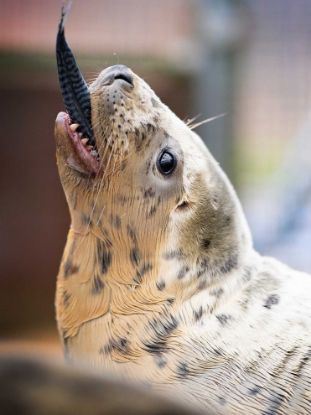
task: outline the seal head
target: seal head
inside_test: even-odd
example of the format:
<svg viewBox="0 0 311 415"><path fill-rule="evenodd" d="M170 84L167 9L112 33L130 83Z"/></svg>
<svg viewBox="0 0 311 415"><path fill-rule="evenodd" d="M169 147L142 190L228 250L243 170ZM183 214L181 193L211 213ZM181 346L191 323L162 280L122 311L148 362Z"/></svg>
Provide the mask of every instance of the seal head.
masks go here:
<svg viewBox="0 0 311 415"><path fill-rule="evenodd" d="M86 295L83 300L83 307L77 298L81 296L76 286L76 313L65 311L63 306L58 316L66 333L74 334L84 322L121 307L119 299L123 299L129 310L144 307L138 302L159 304L178 295L181 299L228 275L244 262L244 257L251 248L250 235L238 201L228 180L199 137L165 105L160 100L145 82L124 65L117 65L104 69L92 84L87 88L64 37L64 33L61 24L58 36L59 56L58 63L61 83L68 114L60 113L57 118L55 130L58 168L70 210L72 222L71 229L61 268L59 281L63 292L72 291L71 282L66 277L74 270L82 281L87 281L91 286L90 291L100 291L98 287L107 287L96 300ZM79 87L76 91L70 73L61 66L69 60ZM73 85L67 98L67 85ZM82 104L79 100L80 91L83 97ZM67 60L63 58L64 53L70 56ZM149 291L157 288L152 296ZM91 112L90 122L88 115L89 108Z"/></svg>

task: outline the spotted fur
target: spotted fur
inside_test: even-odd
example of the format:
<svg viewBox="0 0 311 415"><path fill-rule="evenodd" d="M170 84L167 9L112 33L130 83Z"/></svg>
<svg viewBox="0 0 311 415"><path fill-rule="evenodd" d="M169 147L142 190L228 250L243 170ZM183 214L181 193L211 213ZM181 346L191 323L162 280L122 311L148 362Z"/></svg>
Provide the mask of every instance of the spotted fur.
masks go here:
<svg viewBox="0 0 311 415"><path fill-rule="evenodd" d="M89 87L92 106L92 124L101 163L100 173L94 178L82 178L65 163L64 130L57 123L56 132L58 168L69 206L72 222L57 281L57 317L60 333L66 333L66 352L70 361L85 362L91 366L150 384L153 389L205 409L215 410L219 414L311 414L311 277L293 270L270 258L262 257L253 250L251 237L240 205L232 186L199 137L166 107L143 80L133 74L134 88L128 91L121 82L105 85L105 70ZM171 177L162 177L155 162L162 148L171 148L179 161Z"/></svg>

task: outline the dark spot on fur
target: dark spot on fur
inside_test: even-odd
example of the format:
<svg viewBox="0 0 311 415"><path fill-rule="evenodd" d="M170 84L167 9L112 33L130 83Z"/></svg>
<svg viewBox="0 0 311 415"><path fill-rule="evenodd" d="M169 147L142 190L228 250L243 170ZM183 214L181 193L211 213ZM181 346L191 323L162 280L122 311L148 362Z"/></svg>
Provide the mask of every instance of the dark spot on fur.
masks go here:
<svg viewBox="0 0 311 415"><path fill-rule="evenodd" d="M269 309L273 308L271 307L278 304L280 299L279 295L275 294L272 294L266 299L264 304L263 306L268 309Z"/></svg>
<svg viewBox="0 0 311 415"><path fill-rule="evenodd" d="M90 216L86 214L82 213L81 217L81 221L82 225L88 226L92 226L92 222Z"/></svg>
<svg viewBox="0 0 311 415"><path fill-rule="evenodd" d="M307 353L304 356L300 361L300 362L297 368L296 368L294 373L296 377L300 377L301 375L301 373L306 364L310 361L311 355L311 345L308 349Z"/></svg>
<svg viewBox="0 0 311 415"><path fill-rule="evenodd" d="M167 358L162 354L164 353L155 353L154 355L154 359L156 363L156 364L160 369L164 368L167 364Z"/></svg>
<svg viewBox="0 0 311 415"><path fill-rule="evenodd" d="M149 211L148 216L148 217L152 217L156 212L157 211L157 207L156 206L152 206Z"/></svg>
<svg viewBox="0 0 311 415"><path fill-rule="evenodd" d="M64 289L63 296L63 303L64 307L67 307L69 305L71 297L71 294L67 292L69 291L65 290Z"/></svg>
<svg viewBox="0 0 311 415"><path fill-rule="evenodd" d="M126 167L127 163L127 160L123 159L121 163L120 169L122 170L120 171L124 171Z"/></svg>
<svg viewBox="0 0 311 415"><path fill-rule="evenodd" d="M219 395L218 400L219 402L221 406L227 405L226 404L226 399L224 397L220 396Z"/></svg>
<svg viewBox="0 0 311 415"><path fill-rule="evenodd" d="M134 278L134 282L138 284L140 284L142 280L146 273L147 273L153 269L152 264L147 262L148 263L143 263L143 265L138 269Z"/></svg>
<svg viewBox="0 0 311 415"><path fill-rule="evenodd" d="M140 151L142 147L142 143L140 131L136 128L134 130L135 142L135 146L136 152L139 152Z"/></svg>
<svg viewBox="0 0 311 415"><path fill-rule="evenodd" d="M201 245L204 250L207 250L209 247L211 243L211 241L210 240L205 238L205 239L202 240Z"/></svg>
<svg viewBox="0 0 311 415"><path fill-rule="evenodd" d="M223 288L217 288L219 289L215 289L211 290L210 295L217 297L215 298L219 298L223 295L224 291Z"/></svg>
<svg viewBox="0 0 311 415"><path fill-rule="evenodd" d="M154 339L150 341L146 342L144 342L144 350L145 350L149 353L157 355L166 351L167 349L166 342L168 341L165 339L157 338L159 339Z"/></svg>
<svg viewBox="0 0 311 415"><path fill-rule="evenodd" d="M129 199L127 196L123 195L118 195L117 197L118 203L119 201L121 205L124 206L125 204Z"/></svg>
<svg viewBox="0 0 311 415"><path fill-rule="evenodd" d="M163 289L164 289L166 285L164 281L162 279L160 282L159 280L156 284L156 286L159 291L163 291Z"/></svg>
<svg viewBox="0 0 311 415"><path fill-rule="evenodd" d="M103 274L107 273L108 270L111 264L112 259L112 255L111 253L104 242L100 241L98 241L98 257L101 261L101 270Z"/></svg>
<svg viewBox="0 0 311 415"><path fill-rule="evenodd" d="M256 396L261 390L261 388L260 387L256 385L256 386L253 387L248 389L248 394L251 396Z"/></svg>
<svg viewBox="0 0 311 415"><path fill-rule="evenodd" d="M75 175L82 179L86 180L90 180L88 179L95 177L95 174L93 173L87 173L75 170Z"/></svg>
<svg viewBox="0 0 311 415"><path fill-rule="evenodd" d="M64 276L67 277L78 272L79 272L79 267L78 265L74 265L69 259L65 262L64 267Z"/></svg>
<svg viewBox="0 0 311 415"><path fill-rule="evenodd" d="M272 396L268 397L270 404L269 408L263 412L263 415L275 415L279 413L279 411L278 411L281 407L284 401L285 401L288 399L288 395L284 393L273 392Z"/></svg>
<svg viewBox="0 0 311 415"><path fill-rule="evenodd" d="M153 319L149 322L149 326L152 331L152 337L150 341L149 340L149 345L153 344L157 348L161 348L157 351L163 351L163 347L165 349L167 340L171 334L175 331L178 326L178 322L175 317L170 314L161 316L157 319Z"/></svg>
<svg viewBox="0 0 311 415"><path fill-rule="evenodd" d="M137 244L137 237L134 229L129 225L127 227L127 233L131 240L134 244Z"/></svg>
<svg viewBox="0 0 311 415"><path fill-rule="evenodd" d="M175 259L182 259L184 256L184 254L181 249L177 250L174 250L166 252L163 257L167 260Z"/></svg>
<svg viewBox="0 0 311 415"><path fill-rule="evenodd" d="M250 281L252 273L252 268L247 266L243 269L243 281L247 282Z"/></svg>
<svg viewBox="0 0 311 415"><path fill-rule="evenodd" d="M130 254L130 259L132 263L134 266L138 266L140 262L141 258L140 252L139 252L138 248L135 247L131 249Z"/></svg>
<svg viewBox="0 0 311 415"><path fill-rule="evenodd" d="M205 289L207 285L207 283L206 279L201 279L199 283L197 288L199 291Z"/></svg>
<svg viewBox="0 0 311 415"><path fill-rule="evenodd" d="M149 189L145 189L144 194L144 198L153 198L155 195L155 190L151 187L147 188Z"/></svg>
<svg viewBox="0 0 311 415"><path fill-rule="evenodd" d="M201 269L199 269L196 274L196 275L198 279L202 276L203 276L206 271L207 270Z"/></svg>
<svg viewBox="0 0 311 415"><path fill-rule="evenodd" d="M104 283L101 279L100 276L96 275L93 277L92 286L92 292L93 294L97 294L101 292L102 291L104 287Z"/></svg>
<svg viewBox="0 0 311 415"><path fill-rule="evenodd" d="M215 355L219 356L223 356L224 354L223 350L220 348L215 348L211 351L213 351Z"/></svg>
<svg viewBox="0 0 311 415"><path fill-rule="evenodd" d="M171 297L173 298L168 298L166 301L171 305L175 302L175 298Z"/></svg>
<svg viewBox="0 0 311 415"><path fill-rule="evenodd" d="M209 263L207 258L203 258L205 259L201 259L198 265L199 268L198 269L196 274L197 278L199 278L206 273L209 269Z"/></svg>
<svg viewBox="0 0 311 415"><path fill-rule="evenodd" d="M102 256L102 272L103 274L107 273L109 266L110 268L111 262L111 255L110 251L108 251L104 250Z"/></svg>
<svg viewBox="0 0 311 415"><path fill-rule="evenodd" d="M99 353L102 354L106 355L111 353L112 351L112 346L110 340L108 343L100 348Z"/></svg>
<svg viewBox="0 0 311 415"><path fill-rule="evenodd" d="M230 224L232 218L229 216L225 216L225 224L228 225Z"/></svg>
<svg viewBox="0 0 311 415"><path fill-rule="evenodd" d="M203 313L203 309L201 305L199 309L200 310L195 311L194 309L193 313L195 321L199 321L202 317Z"/></svg>
<svg viewBox="0 0 311 415"><path fill-rule="evenodd" d="M151 159L150 158L147 162L146 167L146 175L148 175L150 170L151 163Z"/></svg>
<svg viewBox="0 0 311 415"><path fill-rule="evenodd" d="M232 320L232 316L231 316L227 314L218 314L220 315L216 315L217 320L219 321L222 326L223 326L227 325L230 320Z"/></svg>
<svg viewBox="0 0 311 415"><path fill-rule="evenodd" d="M189 267L187 266L183 266L179 271L177 277L179 280L184 278L189 271Z"/></svg>
<svg viewBox="0 0 311 415"><path fill-rule="evenodd" d="M110 339L109 341L106 345L101 347L99 353L104 354L108 354L114 351L118 352L122 354L126 354L128 352L129 348L129 343L127 339L123 337L122 337L114 339Z"/></svg>
<svg viewBox="0 0 311 415"><path fill-rule="evenodd" d="M112 343L112 349L122 353L126 353L128 350L129 345L128 344L128 340L125 338L121 338L114 340Z"/></svg>
<svg viewBox="0 0 311 415"><path fill-rule="evenodd" d="M189 376L190 372L187 364L183 362L181 362L177 364L177 374L178 378L184 379L185 378Z"/></svg>
<svg viewBox="0 0 311 415"><path fill-rule="evenodd" d="M238 263L238 256L236 255L232 255L234 256L230 256L220 268L220 270L221 274L225 274L230 272L231 271L235 268L237 267Z"/></svg>
<svg viewBox="0 0 311 415"><path fill-rule="evenodd" d="M110 239L106 238L105 239L104 243L107 248L111 248L112 247L112 243Z"/></svg>
<svg viewBox="0 0 311 415"><path fill-rule="evenodd" d="M174 331L178 326L178 321L171 314L162 314L158 319L152 319L149 323L149 327L152 331L151 338L147 341L144 342L144 346L146 351L152 354L157 354L165 352L167 349L167 342L169 338Z"/></svg>
<svg viewBox="0 0 311 415"><path fill-rule="evenodd" d="M121 226L121 219L119 215L111 215L110 217L112 225L117 229L119 229Z"/></svg>
<svg viewBox="0 0 311 415"><path fill-rule="evenodd" d="M149 134L154 132L155 130L155 126L149 123L146 125L147 133Z"/></svg>

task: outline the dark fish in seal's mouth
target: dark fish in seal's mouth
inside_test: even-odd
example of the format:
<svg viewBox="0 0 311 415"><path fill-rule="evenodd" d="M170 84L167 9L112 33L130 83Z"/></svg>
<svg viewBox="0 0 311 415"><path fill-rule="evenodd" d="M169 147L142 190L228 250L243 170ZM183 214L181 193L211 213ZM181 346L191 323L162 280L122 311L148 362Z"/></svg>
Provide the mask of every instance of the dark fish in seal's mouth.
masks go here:
<svg viewBox="0 0 311 415"><path fill-rule="evenodd" d="M92 117L91 96L90 89L83 77L72 52L65 38L64 27L64 22L70 8L71 3L69 2L63 6L56 41L56 52L59 83L65 106L67 113L62 112L58 114L56 122L65 130L67 142L65 145L69 149L67 163L73 169L85 174L97 175L102 167L103 160L100 160L100 147L101 143L96 142L94 131L92 124ZM123 65L116 65L106 69L103 79L103 86L108 87L116 81L126 84L125 90L133 89L133 75L130 69Z"/></svg>
<svg viewBox="0 0 311 415"><path fill-rule="evenodd" d="M85 170L90 173L96 174L99 169L99 158L91 122L91 104L90 93L87 84L82 75L71 50L66 41L64 31L64 20L69 11L70 3L62 8L61 20L59 24L56 42L56 52L59 84L67 113L59 113L57 119L58 122L62 123L70 140L74 155L73 157L77 159L75 163L77 170Z"/></svg>

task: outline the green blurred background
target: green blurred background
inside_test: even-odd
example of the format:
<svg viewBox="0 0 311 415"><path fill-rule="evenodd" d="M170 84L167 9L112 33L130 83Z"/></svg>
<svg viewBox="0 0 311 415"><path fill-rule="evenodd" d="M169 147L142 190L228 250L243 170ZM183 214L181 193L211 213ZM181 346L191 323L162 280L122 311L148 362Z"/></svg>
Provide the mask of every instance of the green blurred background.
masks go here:
<svg viewBox="0 0 311 415"><path fill-rule="evenodd" d="M185 121L198 115L198 121L224 113L227 115L196 129L236 186L253 230L256 247L263 253L270 252L300 269L311 271L311 201L310 111L311 105L311 2L307 0L138 0L75 0L66 25L66 35L86 79L92 80L99 71L108 65L122 63L129 66L149 83L159 96ZM58 347L54 312L54 298L55 280L69 224L68 212L56 170L53 131L55 116L63 107L57 81L54 51L61 1L51 0L0 0L0 124L2 139L0 189L1 193L0 238L0 335L2 339L52 341Z"/></svg>

